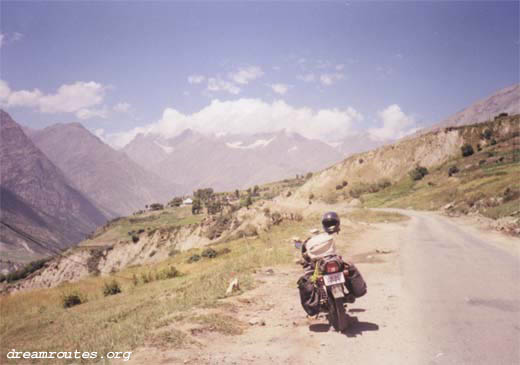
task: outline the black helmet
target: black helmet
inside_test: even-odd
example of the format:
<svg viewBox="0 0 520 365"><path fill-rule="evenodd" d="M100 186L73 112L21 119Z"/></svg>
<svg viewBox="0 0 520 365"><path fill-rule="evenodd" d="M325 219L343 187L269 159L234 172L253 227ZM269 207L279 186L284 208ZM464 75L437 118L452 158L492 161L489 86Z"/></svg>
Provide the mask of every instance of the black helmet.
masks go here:
<svg viewBox="0 0 520 365"><path fill-rule="evenodd" d="M324 214L322 220L322 224L325 231L326 232L330 234L339 232L340 230L340 219L337 213L332 211Z"/></svg>

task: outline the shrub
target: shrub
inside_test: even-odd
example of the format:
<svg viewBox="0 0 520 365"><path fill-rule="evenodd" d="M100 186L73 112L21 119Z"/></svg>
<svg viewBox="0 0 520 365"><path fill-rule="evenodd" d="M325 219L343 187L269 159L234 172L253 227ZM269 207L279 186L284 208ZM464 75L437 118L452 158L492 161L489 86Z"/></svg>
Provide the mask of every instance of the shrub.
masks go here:
<svg viewBox="0 0 520 365"><path fill-rule="evenodd" d="M159 279L169 279L181 276L182 275L180 271L177 270L175 266L169 266L168 268L160 272L159 277Z"/></svg>
<svg viewBox="0 0 520 365"><path fill-rule="evenodd" d="M477 144L477 151L481 151L482 149L481 145L479 144Z"/></svg>
<svg viewBox="0 0 520 365"><path fill-rule="evenodd" d="M479 166L481 166L485 164L486 162L486 160L480 160L479 162Z"/></svg>
<svg viewBox="0 0 520 365"><path fill-rule="evenodd" d="M170 203L170 205L174 207L178 207L182 205L183 199L179 197L175 197L175 199L174 197Z"/></svg>
<svg viewBox="0 0 520 365"><path fill-rule="evenodd" d="M140 237L138 235L134 234L133 233L132 238L133 243L137 243L139 241Z"/></svg>
<svg viewBox="0 0 520 365"><path fill-rule="evenodd" d="M271 216L272 223L275 225L277 225L281 223L283 219L282 215L278 212L273 212Z"/></svg>
<svg viewBox="0 0 520 365"><path fill-rule="evenodd" d="M497 143L496 139L491 139L490 144L491 145L496 145Z"/></svg>
<svg viewBox="0 0 520 365"><path fill-rule="evenodd" d="M206 249L202 251L201 255L202 257L213 258L217 256L217 252L214 249L210 248L206 248Z"/></svg>
<svg viewBox="0 0 520 365"><path fill-rule="evenodd" d="M286 197L290 197L292 194L291 190L290 192L289 190L286 195Z"/></svg>
<svg viewBox="0 0 520 365"><path fill-rule="evenodd" d="M449 167L448 171L448 175L451 176L459 172L460 171L457 166L453 166Z"/></svg>
<svg viewBox="0 0 520 365"><path fill-rule="evenodd" d="M157 252L156 250L152 250L149 255L149 257L153 257Z"/></svg>
<svg viewBox="0 0 520 365"><path fill-rule="evenodd" d="M427 168L421 166L417 166L415 169L409 172L409 176L413 179L412 180L416 181L420 180L429 173L427 169Z"/></svg>
<svg viewBox="0 0 520 365"><path fill-rule="evenodd" d="M311 200L315 198L314 194L312 192L309 196L309 200Z"/></svg>
<svg viewBox="0 0 520 365"><path fill-rule="evenodd" d="M339 184L340 185L336 185L336 190L341 190L343 187L343 185Z"/></svg>
<svg viewBox="0 0 520 365"><path fill-rule="evenodd" d="M484 130L482 134L482 137L486 139L487 140L491 139L493 133L492 132L489 128L488 128Z"/></svg>
<svg viewBox="0 0 520 365"><path fill-rule="evenodd" d="M305 177L307 180L311 178L313 175L313 174L314 173L311 172L307 173Z"/></svg>
<svg viewBox="0 0 520 365"><path fill-rule="evenodd" d="M153 211L159 210L163 210L164 208L163 204L158 203L154 203L150 205L149 204L149 209Z"/></svg>
<svg viewBox="0 0 520 365"><path fill-rule="evenodd" d="M62 295L62 304L64 308L69 308L86 302L87 301L85 297L78 292L76 291L70 293Z"/></svg>
<svg viewBox="0 0 520 365"><path fill-rule="evenodd" d="M461 148L462 156L465 157L471 156L474 152L473 147L470 145L472 144L464 144Z"/></svg>
<svg viewBox="0 0 520 365"><path fill-rule="evenodd" d="M348 182L344 180L342 182L342 186L345 187L348 185Z"/></svg>
<svg viewBox="0 0 520 365"><path fill-rule="evenodd" d="M103 295L106 296L118 294L122 292L121 289L120 284L115 280L110 281L112 282L105 282L103 290Z"/></svg>
<svg viewBox="0 0 520 365"><path fill-rule="evenodd" d="M191 258L188 259L188 263L191 263L199 261L201 258L201 256L197 254L195 254L189 257Z"/></svg>

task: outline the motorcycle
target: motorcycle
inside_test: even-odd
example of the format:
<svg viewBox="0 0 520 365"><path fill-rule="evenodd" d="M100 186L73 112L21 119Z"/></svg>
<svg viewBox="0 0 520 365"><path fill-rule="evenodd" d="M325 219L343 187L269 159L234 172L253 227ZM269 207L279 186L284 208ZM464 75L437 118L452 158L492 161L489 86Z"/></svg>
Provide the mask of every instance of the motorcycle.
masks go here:
<svg viewBox="0 0 520 365"><path fill-rule="evenodd" d="M315 262L315 268L311 279L318 293L319 299L319 311L328 314L328 319L330 324L336 331L343 332L348 327L348 318L345 307L347 303L354 303L354 297L349 294L345 286L345 279L348 275L348 271L345 264L340 256L335 255L323 258ZM295 243L295 247L301 249L301 243Z"/></svg>

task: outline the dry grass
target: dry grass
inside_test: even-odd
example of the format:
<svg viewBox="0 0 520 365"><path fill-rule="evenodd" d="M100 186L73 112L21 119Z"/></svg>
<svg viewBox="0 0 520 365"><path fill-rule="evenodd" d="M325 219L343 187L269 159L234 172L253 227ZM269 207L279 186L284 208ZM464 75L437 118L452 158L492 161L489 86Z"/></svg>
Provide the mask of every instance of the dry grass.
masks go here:
<svg viewBox="0 0 520 365"><path fill-rule="evenodd" d="M252 274L255 269L291 262L294 257L294 248L286 241L293 235L304 235L314 222L303 222L296 224L284 223L253 239L241 239L216 246L217 249L228 248L230 252L212 259L204 258L198 262L189 264L186 259L199 249L180 253L157 265L127 268L117 274L117 280L121 283L122 293L113 296L103 297L104 281L112 279L107 277L91 277L76 283L66 284L56 288L23 292L1 297L0 302L1 321L0 326L0 357L6 360L6 353L13 348L29 351L96 351L100 353L111 351L128 351L148 343L165 344L175 347L186 343L186 339L180 333L166 332L158 335L157 328L167 327L171 322L164 323L165 319L181 312L197 308L215 307L224 296L230 280L235 277L239 278L242 292L255 286ZM151 272L159 272L173 265L183 273L181 277L134 285L132 277ZM197 319L219 332L231 334L239 333L239 326L219 317L202 317ZM71 291L79 292L87 298L87 302L67 309L62 306L62 295Z"/></svg>

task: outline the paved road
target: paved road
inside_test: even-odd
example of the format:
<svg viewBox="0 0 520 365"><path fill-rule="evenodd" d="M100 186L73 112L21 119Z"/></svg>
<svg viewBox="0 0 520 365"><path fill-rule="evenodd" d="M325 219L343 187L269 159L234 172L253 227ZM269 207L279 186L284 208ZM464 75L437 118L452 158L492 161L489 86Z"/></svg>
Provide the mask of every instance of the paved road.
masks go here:
<svg viewBox="0 0 520 365"><path fill-rule="evenodd" d="M402 233L400 260L403 290L409 302L409 310L414 313L413 330L423 338L418 342L423 359L432 364L520 364L520 263L519 256L520 242L497 242L469 227L457 225L452 219L433 214L405 211L399 211L413 218Z"/></svg>

